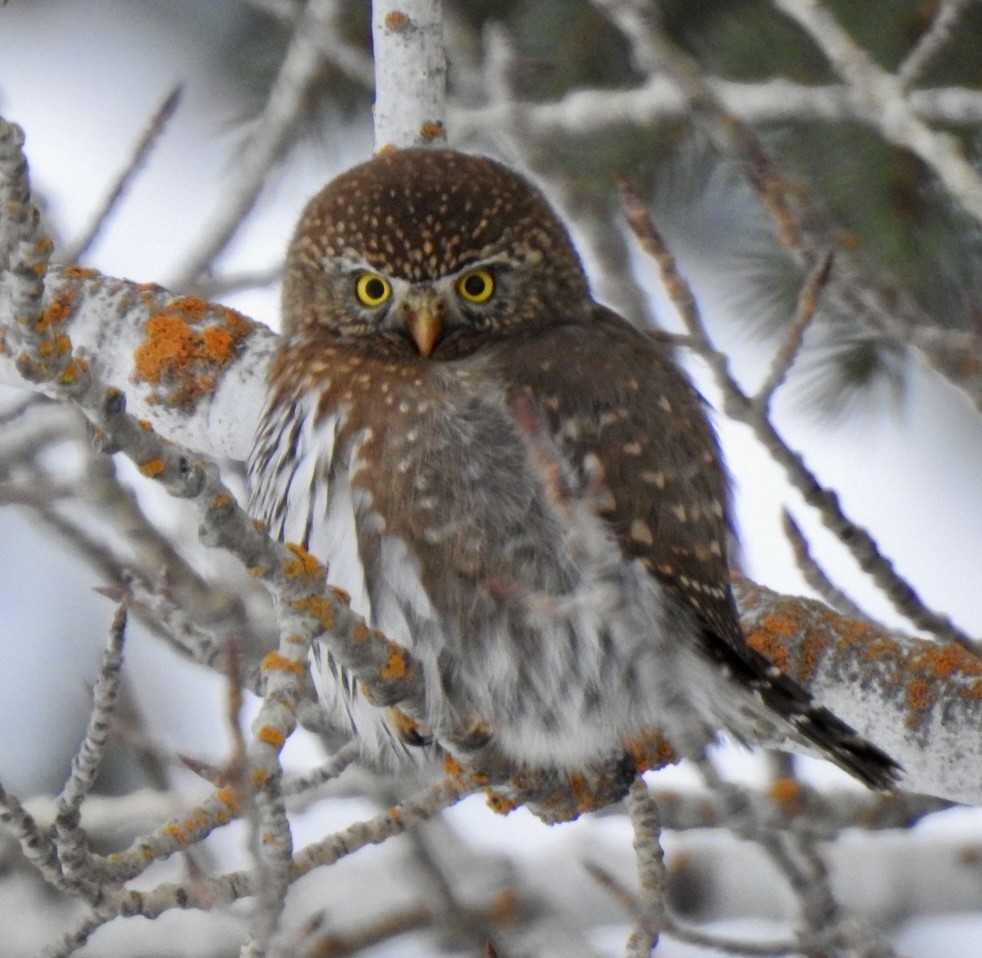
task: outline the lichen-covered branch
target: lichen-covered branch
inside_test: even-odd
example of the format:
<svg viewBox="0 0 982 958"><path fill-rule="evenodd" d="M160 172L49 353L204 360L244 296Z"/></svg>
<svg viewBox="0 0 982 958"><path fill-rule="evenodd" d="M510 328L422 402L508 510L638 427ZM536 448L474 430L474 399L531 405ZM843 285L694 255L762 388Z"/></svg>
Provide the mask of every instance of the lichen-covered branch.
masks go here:
<svg viewBox="0 0 982 958"><path fill-rule="evenodd" d="M442 3L438 0L376 0L372 3L376 99L374 109L376 150L445 144L446 58L443 45Z"/></svg>
<svg viewBox="0 0 982 958"><path fill-rule="evenodd" d="M894 757L903 768L903 787L911 791L942 796L956 802L979 804L982 798L976 771L982 761L982 744L972 730L982 724L982 660L957 643L900 636L868 622L847 618L814 600L780 595L740 578L735 583L743 626L751 644L812 692L815 697Z"/></svg>

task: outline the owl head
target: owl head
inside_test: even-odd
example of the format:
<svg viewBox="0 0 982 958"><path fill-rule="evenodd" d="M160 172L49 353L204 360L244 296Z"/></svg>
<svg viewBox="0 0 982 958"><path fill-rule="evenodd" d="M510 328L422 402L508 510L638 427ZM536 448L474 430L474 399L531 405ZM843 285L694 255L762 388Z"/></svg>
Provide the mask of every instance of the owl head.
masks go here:
<svg viewBox="0 0 982 958"><path fill-rule="evenodd" d="M566 229L542 194L524 178L491 159L445 150L417 149L384 153L340 175L311 200L301 218L285 264L283 318L285 333L315 336L321 331L365 341L365 347L393 354L438 359L465 355L501 334L562 322L585 308L590 296L582 267Z"/></svg>

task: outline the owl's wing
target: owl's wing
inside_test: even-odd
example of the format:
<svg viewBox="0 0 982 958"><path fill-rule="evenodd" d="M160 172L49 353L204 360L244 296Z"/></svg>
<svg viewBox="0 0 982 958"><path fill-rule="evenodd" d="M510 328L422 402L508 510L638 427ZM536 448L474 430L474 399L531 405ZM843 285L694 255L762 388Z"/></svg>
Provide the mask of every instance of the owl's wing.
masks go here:
<svg viewBox="0 0 982 958"><path fill-rule="evenodd" d="M595 510L607 522L625 556L638 560L675 599L713 630L720 639L739 649L745 646L727 581L728 491L716 441L702 400L659 343L599 306L589 322L557 326L510 351L508 379L532 398L560 454L584 482L600 463L600 487Z"/></svg>
<svg viewBox="0 0 982 958"><path fill-rule="evenodd" d="M752 724L778 718L791 736L808 742L871 787L888 787L896 780L897 766L889 757L824 708L814 705L812 696L746 643L730 587L727 547L730 536L727 478L703 400L659 343L598 305L588 320L556 326L510 351L508 380L533 400L560 455L584 484L601 469L595 509L606 522L625 556L641 563L659 583L666 595L694 622L699 651L718 674L748 695L737 697L742 704L721 703L720 711L733 715L741 708Z"/></svg>

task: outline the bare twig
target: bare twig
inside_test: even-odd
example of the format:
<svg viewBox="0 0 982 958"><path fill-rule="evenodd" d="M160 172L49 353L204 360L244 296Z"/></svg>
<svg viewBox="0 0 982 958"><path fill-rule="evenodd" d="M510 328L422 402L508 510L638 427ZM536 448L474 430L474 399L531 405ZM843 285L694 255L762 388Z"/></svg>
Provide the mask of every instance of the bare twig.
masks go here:
<svg viewBox="0 0 982 958"><path fill-rule="evenodd" d="M929 27L922 35L897 70L904 92L908 92L937 58L954 36L959 19L975 0L941 0Z"/></svg>
<svg viewBox="0 0 982 958"><path fill-rule="evenodd" d="M345 76L370 90L374 88L374 67L372 58L367 51L349 41L343 34L339 22L343 3L339 0L334 0L333 9L326 10L321 19L322 28L315 37L323 57ZM305 0L248 0L252 6L269 14L294 27L302 15Z"/></svg>
<svg viewBox="0 0 982 958"><path fill-rule="evenodd" d="M661 829L660 814L657 804L643 780L639 778L628 793L627 805L634 832L633 844L638 864L640 895L639 899L640 919L628 939L627 953L630 958L646 958L658 944L660 932L665 922L665 897L667 877L660 833Z"/></svg>
<svg viewBox="0 0 982 958"><path fill-rule="evenodd" d="M982 180L956 143L948 134L935 131L919 116L906 98L902 80L879 67L841 27L828 10L813 0L773 0L775 6L805 29L856 96L874 113L879 131L887 141L910 150L932 169L949 194L971 216L982 224Z"/></svg>
<svg viewBox="0 0 982 958"><path fill-rule="evenodd" d="M807 583L831 606L843 614L859 620L869 619L868 615L831 581L812 555L806 538L788 510L784 509L782 513L783 530L790 544L798 568Z"/></svg>
<svg viewBox="0 0 982 958"><path fill-rule="evenodd" d="M333 16L336 0L308 0L304 13L298 20L280 71L271 89L264 111L256 121L236 166L236 173L223 191L221 203L197 242L176 269L167 285L174 289L183 290L191 287L225 248L253 207L272 168L284 153L305 105L308 92L318 78L323 61L323 55L316 37Z"/></svg>
<svg viewBox="0 0 982 958"><path fill-rule="evenodd" d="M127 621L127 606L123 603L118 607L112 623L98 678L93 690L93 706L83 741L73 761L68 781L57 801L58 811L55 822L59 857L64 878L77 890L87 895L95 893L96 889L92 888L90 852L85 834L79 826L81 806L92 787L102 762L109 739L109 731L120 688L123 645Z"/></svg>
<svg viewBox="0 0 982 958"><path fill-rule="evenodd" d="M817 261L810 272L800 293L795 313L786 330L784 341L774 356L770 371L753 398L762 415L766 415L774 394L783 383L802 346L805 334L817 314L821 293L828 282L832 267L833 258L831 251Z"/></svg>
<svg viewBox="0 0 982 958"><path fill-rule="evenodd" d="M87 253L108 222L114 210L135 178L146 163L149 156L163 134L168 123L178 108L183 92L183 84L177 84L169 92L151 116L143 132L132 150L130 158L108 191L101 205L93 215L87 227L69 245L64 253L64 260L69 263L77 263Z"/></svg>

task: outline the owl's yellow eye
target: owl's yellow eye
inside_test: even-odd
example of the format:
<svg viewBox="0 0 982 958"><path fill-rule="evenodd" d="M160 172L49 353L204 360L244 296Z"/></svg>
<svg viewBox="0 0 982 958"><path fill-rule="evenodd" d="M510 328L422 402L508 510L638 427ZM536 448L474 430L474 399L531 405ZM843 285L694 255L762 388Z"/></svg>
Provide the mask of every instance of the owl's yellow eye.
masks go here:
<svg viewBox="0 0 982 958"><path fill-rule="evenodd" d="M366 272L359 275L355 283L355 291L358 301L363 305L370 308L376 308L385 303L391 297L391 285L385 277L376 273Z"/></svg>
<svg viewBox="0 0 982 958"><path fill-rule="evenodd" d="M494 293L495 283L493 275L486 269L474 269L461 276L456 282L456 291L461 298L470 304L482 304L488 301Z"/></svg>

